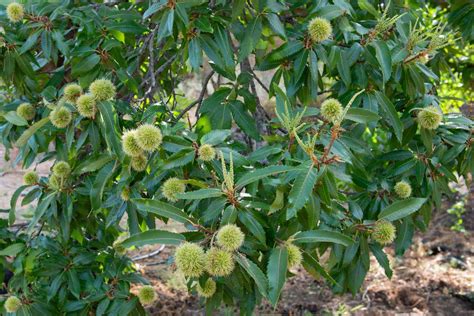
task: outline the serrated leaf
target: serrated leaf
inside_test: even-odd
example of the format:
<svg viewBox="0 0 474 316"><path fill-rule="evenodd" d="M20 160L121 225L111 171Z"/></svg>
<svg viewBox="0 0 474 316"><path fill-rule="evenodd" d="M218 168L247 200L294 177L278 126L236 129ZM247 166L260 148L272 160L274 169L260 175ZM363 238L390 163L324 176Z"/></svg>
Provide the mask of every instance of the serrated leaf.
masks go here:
<svg viewBox="0 0 474 316"><path fill-rule="evenodd" d="M324 167L317 171L312 163L307 170L301 171L294 181L293 186L288 196L288 201L290 205L287 211L287 219L293 218L300 209L304 207L310 196L316 183L325 171L325 167Z"/></svg>
<svg viewBox="0 0 474 316"><path fill-rule="evenodd" d="M123 157L123 153L121 143L119 136L118 128L117 115L114 105L108 101L96 103L100 112L103 124L105 128L102 132L110 150L117 155L120 159Z"/></svg>
<svg viewBox="0 0 474 316"><path fill-rule="evenodd" d="M10 225L14 224L16 217L16 207L17 201L24 189L28 188L30 186L24 185L16 189L12 196L10 201L9 220L8 219Z"/></svg>
<svg viewBox="0 0 474 316"><path fill-rule="evenodd" d="M239 212L238 215L239 220L243 223L246 228L262 243L265 244L265 231L261 225L250 212Z"/></svg>
<svg viewBox="0 0 474 316"><path fill-rule="evenodd" d="M115 163L111 162L106 165L98 172L91 189L90 194L90 198L92 210L96 210L100 208L102 204L102 199L105 186L107 182L111 177L113 173L114 168L114 164Z"/></svg>
<svg viewBox="0 0 474 316"><path fill-rule="evenodd" d="M136 234L126 239L120 243L123 247L128 248L134 246L138 247L140 246L152 244L178 245L184 241L185 241L185 237L183 235L166 231L153 229L154 230L150 230L140 233Z"/></svg>
<svg viewBox="0 0 474 316"><path fill-rule="evenodd" d="M264 178L275 175L281 173L291 171L297 168L288 166L281 165L277 165L275 166L271 166L260 169L257 169L247 173L243 174L239 179L236 184L236 188L241 188L249 184Z"/></svg>
<svg viewBox="0 0 474 316"><path fill-rule="evenodd" d="M384 41L376 41L371 44L375 47L376 53L376 57L381 67L383 78L384 83L385 83L390 79L391 75L392 60L390 51L387 45Z"/></svg>
<svg viewBox="0 0 474 316"><path fill-rule="evenodd" d="M51 203L56 196L56 192L52 192L42 200L41 201L38 205L35 211L35 213L32 219L29 224L27 231L28 234L31 234L32 231L41 218L44 214Z"/></svg>
<svg viewBox="0 0 474 316"><path fill-rule="evenodd" d="M173 219L181 223L187 224L192 223L189 217L185 212L178 208L174 206L164 202L157 200L147 199L141 198L137 198L131 200L134 205L141 211L153 213L163 217Z"/></svg>
<svg viewBox="0 0 474 316"><path fill-rule="evenodd" d="M25 248L25 244L21 243L15 243L3 248L5 249L0 250L0 256L15 256L19 253Z"/></svg>
<svg viewBox="0 0 474 316"><path fill-rule="evenodd" d="M426 202L426 198L410 198L403 200L397 201L393 203L381 211L378 217L380 219L384 219L388 221L394 221L405 217L415 212L420 209L422 205Z"/></svg>
<svg viewBox="0 0 474 316"><path fill-rule="evenodd" d="M24 118L19 116L15 111L10 111L4 114L3 113L3 117L10 123L17 126L24 126L28 125L28 123Z"/></svg>
<svg viewBox="0 0 474 316"><path fill-rule="evenodd" d="M345 116L345 119L347 119L351 120L355 122L366 124L370 122L378 121L380 118L377 113L373 112L372 111L360 108L349 108Z"/></svg>
<svg viewBox="0 0 474 316"><path fill-rule="evenodd" d="M319 278L319 276L323 276L325 279L334 284L338 284L337 283L334 279L324 268L317 260L315 257L308 253L309 252L304 251L303 254L303 260L302 264L306 271L307 271L315 278Z"/></svg>
<svg viewBox="0 0 474 316"><path fill-rule="evenodd" d="M286 276L288 261L288 250L284 247L280 247L272 249L267 268L267 276L269 283L268 297L273 306L275 307L277 303L281 293L282 288L286 280Z"/></svg>
<svg viewBox="0 0 474 316"><path fill-rule="evenodd" d="M403 125L400 119L397 111L395 107L385 94L379 91L375 92L378 102L381 106L385 115L384 115L387 121L392 127L396 136L400 143L402 142L403 134Z"/></svg>
<svg viewBox="0 0 474 316"><path fill-rule="evenodd" d="M232 133L231 130L213 130L208 133L202 136L201 141L200 139L201 144L217 145L225 141L225 139L229 137Z"/></svg>
<svg viewBox="0 0 474 316"><path fill-rule="evenodd" d="M273 31L284 39L286 39L286 36L285 29L279 18L279 16L275 13L269 12L266 16L267 19Z"/></svg>
<svg viewBox="0 0 474 316"><path fill-rule="evenodd" d="M246 29L245 34L240 46L239 51L239 62L246 58L253 50L257 44L262 32L262 21L260 15L250 21Z"/></svg>
<svg viewBox="0 0 474 316"><path fill-rule="evenodd" d="M393 272L390 267L390 263L387 256L379 244L369 244L369 247L375 257L377 261L384 269L386 276L390 279L392 278Z"/></svg>
<svg viewBox="0 0 474 316"><path fill-rule="evenodd" d="M215 188L207 188L209 189L204 189L177 194L176 197L179 199L194 200L198 199L198 200L202 199L218 197L223 196L223 194L222 190Z"/></svg>
<svg viewBox="0 0 474 316"><path fill-rule="evenodd" d="M243 255L239 253L235 256L236 262L250 275L255 282L257 286L261 295L265 297L267 296L267 279L265 275L257 265Z"/></svg>
<svg viewBox="0 0 474 316"><path fill-rule="evenodd" d="M349 237L341 233L333 231L323 230L312 230L308 231L305 231L297 233L292 240L296 243L310 243L327 242L339 244L346 246L348 246L353 243L353 240Z"/></svg>

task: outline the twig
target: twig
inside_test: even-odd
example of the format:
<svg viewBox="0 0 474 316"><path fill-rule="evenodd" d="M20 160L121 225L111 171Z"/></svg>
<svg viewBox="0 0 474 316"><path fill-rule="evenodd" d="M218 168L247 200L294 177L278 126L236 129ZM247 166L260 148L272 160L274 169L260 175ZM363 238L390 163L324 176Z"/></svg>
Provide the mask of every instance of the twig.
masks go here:
<svg viewBox="0 0 474 316"><path fill-rule="evenodd" d="M211 71L205 78L203 82L202 89L200 94L197 100L194 101L190 104L176 117L175 121L177 122L191 109L196 105L200 106L206 93L208 84L215 72Z"/></svg>
<svg viewBox="0 0 474 316"><path fill-rule="evenodd" d="M161 245L160 248L150 253L144 255L138 256L132 258L132 261L136 261L146 259L154 256L160 253L165 247L165 245Z"/></svg>
<svg viewBox="0 0 474 316"><path fill-rule="evenodd" d="M255 79L265 91L269 94L270 94L270 92L269 88L267 88L263 82L258 78L254 71L255 70L250 69L250 71L252 74L252 75Z"/></svg>

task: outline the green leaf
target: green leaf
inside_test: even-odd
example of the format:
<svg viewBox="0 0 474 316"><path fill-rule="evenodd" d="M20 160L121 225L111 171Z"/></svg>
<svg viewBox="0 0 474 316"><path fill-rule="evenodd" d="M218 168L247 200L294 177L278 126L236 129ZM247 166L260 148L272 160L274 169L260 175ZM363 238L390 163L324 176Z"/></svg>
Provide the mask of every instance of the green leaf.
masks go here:
<svg viewBox="0 0 474 316"><path fill-rule="evenodd" d="M295 235L293 239L295 243L310 243L327 242L339 244L346 246L348 246L353 243L353 240L349 237L338 232L325 230L312 230L300 232Z"/></svg>
<svg viewBox="0 0 474 316"><path fill-rule="evenodd" d="M358 0L357 2L359 6L362 10L366 11L373 15L374 17L378 19L380 16L380 14L373 6L368 0Z"/></svg>
<svg viewBox="0 0 474 316"><path fill-rule="evenodd" d="M32 33L25 42L24 42L19 51L20 56L29 50L36 44L37 44L37 41L41 33L41 31L37 31L33 33Z"/></svg>
<svg viewBox="0 0 474 316"><path fill-rule="evenodd" d="M237 124L242 130L244 132L249 136L256 140L260 140L260 136L256 124L255 120L248 112L246 108L245 110L244 104L240 101L237 100L230 102L230 108L234 119Z"/></svg>
<svg viewBox="0 0 474 316"><path fill-rule="evenodd" d="M235 257L236 262L250 275L255 282L260 293L263 297L267 297L267 279L264 274L258 266L242 254L238 253Z"/></svg>
<svg viewBox="0 0 474 316"><path fill-rule="evenodd" d="M232 133L231 130L213 130L203 136L202 137L200 141L202 145L203 144L216 145L221 143L225 141L225 139L229 137Z"/></svg>
<svg viewBox="0 0 474 316"><path fill-rule="evenodd" d="M270 12L266 15L266 18L270 25L273 31L284 39L286 39L286 34L285 29L283 25L280 20L279 16L276 13Z"/></svg>
<svg viewBox="0 0 474 316"><path fill-rule="evenodd" d="M72 73L74 77L77 77L90 71L100 62L100 56L94 53L83 59L75 63L72 67Z"/></svg>
<svg viewBox="0 0 474 316"><path fill-rule="evenodd" d="M92 210L96 210L100 208L102 204L102 198L106 183L108 182L112 175L115 167L113 162L111 162L106 165L98 172L93 184L91 188L90 195L91 206Z"/></svg>
<svg viewBox="0 0 474 316"><path fill-rule="evenodd" d="M397 256L402 256L405 252L411 245L415 227L410 217L406 217L408 218L403 219L401 224L397 229L397 235L395 241L395 252Z"/></svg>
<svg viewBox="0 0 474 316"><path fill-rule="evenodd" d="M259 15L250 21L246 29L245 34L240 46L239 51L239 62L246 58L253 50L257 44L261 36L262 30L262 21Z"/></svg>
<svg viewBox="0 0 474 316"><path fill-rule="evenodd" d="M179 199L199 200L209 198L211 198L223 196L223 194L222 190L215 188L207 188L209 189L204 189L177 194L176 197Z"/></svg>
<svg viewBox="0 0 474 316"><path fill-rule="evenodd" d="M347 61L346 54L343 50L339 50L337 65L338 72L346 87L349 87L351 83L351 74L349 65Z"/></svg>
<svg viewBox="0 0 474 316"><path fill-rule="evenodd" d="M372 44L375 48L376 52L376 57L381 67L383 78L384 83L385 83L390 79L391 75L391 68L392 64L391 55L390 51L387 45L384 41L376 41L372 42Z"/></svg>
<svg viewBox="0 0 474 316"><path fill-rule="evenodd" d="M384 219L388 221L394 221L405 217L419 210L422 205L426 202L426 198L411 198L403 200L397 201L393 203L381 211L378 217L380 219Z"/></svg>
<svg viewBox="0 0 474 316"><path fill-rule="evenodd" d="M19 253L25 248L25 244L21 243L14 243L1 250L0 251L0 256L15 256Z"/></svg>
<svg viewBox="0 0 474 316"><path fill-rule="evenodd" d="M303 260L302 264L306 271L308 271L315 279L319 278L319 276L323 276L325 279L334 284L338 284L337 283L318 261L315 257L308 253L309 252L304 251L303 254Z"/></svg>
<svg viewBox="0 0 474 316"><path fill-rule="evenodd" d="M198 71L202 63L202 51L201 46L198 40L196 39L192 39L189 43L188 51L189 55L189 60L192 67L194 71Z"/></svg>
<svg viewBox="0 0 474 316"><path fill-rule="evenodd" d="M348 271L348 286L354 296L357 292L358 292L368 271L368 267L367 269L364 264L361 256L356 260L358 261L354 261Z"/></svg>
<svg viewBox="0 0 474 316"><path fill-rule="evenodd" d="M126 239L120 243L123 247L128 248L134 246L138 247L140 246L152 244L178 245L184 241L185 241L185 237L183 235L166 231L158 230L152 229L154 230L150 230L136 234Z"/></svg>
<svg viewBox="0 0 474 316"><path fill-rule="evenodd" d="M380 118L377 113L373 112L372 111L360 108L349 108L345 116L345 119L348 119L353 121L356 122L365 124L379 120Z"/></svg>
<svg viewBox="0 0 474 316"><path fill-rule="evenodd" d="M108 101L103 102L98 102L97 106L101 114L102 119L105 129L103 130L104 136L108 145L109 149L117 155L120 159L123 157L123 153L120 139L118 129L118 120L114 104Z"/></svg>
<svg viewBox="0 0 474 316"><path fill-rule="evenodd" d="M162 0L157 3L154 3L151 5L149 7L143 14L143 20L147 19L149 17L155 13L163 7L166 2Z"/></svg>
<svg viewBox="0 0 474 316"><path fill-rule="evenodd" d="M156 214L163 217L173 219L181 223L188 224L192 222L186 213L180 209L174 206L161 201L149 199L140 198L136 198L131 200L134 204L139 210Z"/></svg>
<svg viewBox="0 0 474 316"><path fill-rule="evenodd" d="M379 244L369 244L370 249L374 255L377 261L384 269L386 276L391 279L393 272L390 267L390 263L387 256Z"/></svg>
<svg viewBox="0 0 474 316"><path fill-rule="evenodd" d="M268 263L267 271L267 275L269 283L268 297L273 306L275 307L277 303L281 293L282 288L286 280L287 267L288 261L288 253L286 247L279 247L272 249L270 257Z"/></svg>
<svg viewBox="0 0 474 316"><path fill-rule="evenodd" d="M387 119L387 121L392 127L396 136L400 143L402 142L403 134L403 125L394 106L384 93L379 91L375 91L376 97L383 110L385 118Z"/></svg>
<svg viewBox="0 0 474 316"><path fill-rule="evenodd" d="M259 169L257 169L249 172L242 175L236 183L236 188L241 188L249 184L257 181L261 179L265 178L281 173L290 171L295 170L295 167L286 166L282 165L275 165Z"/></svg>
<svg viewBox="0 0 474 316"><path fill-rule="evenodd" d="M293 186L288 196L288 202L291 204L287 211L287 219L293 218L300 209L304 207L309 198L312 193L314 187L318 180L322 175L326 169L324 167L319 170L315 169L312 163L307 170L301 171L294 181Z"/></svg>
<svg viewBox="0 0 474 316"><path fill-rule="evenodd" d="M157 39L158 43L159 42L166 37L172 34L173 27L174 21L174 11L172 8L171 10L167 10L165 11L159 24L159 29Z"/></svg>
<svg viewBox="0 0 474 316"><path fill-rule="evenodd" d="M271 214L283 208L284 206L285 201L284 196L284 191L281 189L277 189L276 192L275 198L271 204L269 214Z"/></svg>
<svg viewBox="0 0 474 316"><path fill-rule="evenodd" d="M22 133L22 134L17 140L15 144L17 147L21 147L25 145L31 136L33 136L38 130L49 122L49 117L46 117L35 123Z"/></svg>
<svg viewBox="0 0 474 316"><path fill-rule="evenodd" d="M56 197L56 192L52 192L41 201L37 207L34 215L28 226L27 233L30 234L46 211L55 197Z"/></svg>
<svg viewBox="0 0 474 316"><path fill-rule="evenodd" d="M9 122L14 125L19 126L24 126L28 125L28 123L25 119L21 117L14 111L10 111L4 114L3 113L3 117Z"/></svg>
<svg viewBox="0 0 474 316"><path fill-rule="evenodd" d="M249 231L262 243L265 244L265 232L262 226L261 225L250 212L239 212L238 215L239 220L240 220Z"/></svg>
<svg viewBox="0 0 474 316"><path fill-rule="evenodd" d="M53 38L55 42L57 47L65 57L69 56L69 47L65 41L64 42L64 38L62 32L58 30L54 30L52 34L52 38Z"/></svg>
<svg viewBox="0 0 474 316"><path fill-rule="evenodd" d="M80 175L85 173L97 171L107 163L114 159L111 155L106 153L101 155L97 157L92 157L92 159L89 159L81 163L77 166L72 174L76 175Z"/></svg>
<svg viewBox="0 0 474 316"><path fill-rule="evenodd" d="M30 186L24 185L16 189L12 196L10 201L9 220L9 225L11 225L15 222L16 216L16 207L17 201L21 194L23 190L29 187Z"/></svg>

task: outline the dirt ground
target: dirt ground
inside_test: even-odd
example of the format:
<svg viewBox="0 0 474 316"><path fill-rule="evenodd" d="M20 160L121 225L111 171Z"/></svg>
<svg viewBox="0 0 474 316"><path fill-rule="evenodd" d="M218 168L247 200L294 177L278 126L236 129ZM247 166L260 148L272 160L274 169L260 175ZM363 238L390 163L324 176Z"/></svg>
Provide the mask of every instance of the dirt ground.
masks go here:
<svg viewBox="0 0 474 316"><path fill-rule="evenodd" d="M416 234L413 246L402 258L390 257L395 275L389 281L373 257L371 263L371 269L360 293L354 296L348 294L340 296L334 295L323 280L315 280L302 269L298 269L295 276L289 279L283 291L281 300L275 310L267 303L263 303L256 311L256 315L457 315L474 315L474 236L472 231L456 232L451 229L455 217L442 210L435 217L428 233ZM184 278L177 274L168 263L173 252L173 248L167 247L154 256L148 256L158 250L160 246L150 246L131 253L138 267L156 288L159 298L155 305L148 309L151 315L204 315L203 306L199 298L186 292ZM14 191L22 182L23 171L3 159L4 150L0 147L0 209L9 208L9 200ZM37 168L40 174L48 174L50 165L45 164ZM222 309L219 314L233 314L237 312L231 309ZM149 257L140 259L140 255Z"/></svg>

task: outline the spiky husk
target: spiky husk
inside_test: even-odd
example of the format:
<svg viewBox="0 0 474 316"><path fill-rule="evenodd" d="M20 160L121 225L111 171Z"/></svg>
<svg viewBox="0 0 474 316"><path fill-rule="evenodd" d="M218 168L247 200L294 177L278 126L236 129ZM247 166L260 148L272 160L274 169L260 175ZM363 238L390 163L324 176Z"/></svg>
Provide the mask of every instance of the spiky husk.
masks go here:
<svg viewBox="0 0 474 316"><path fill-rule="evenodd" d="M71 83L71 84L66 85L64 89L64 93L63 96L65 100L71 103L75 103L76 101L81 95L83 91L82 87L79 85L75 83Z"/></svg>
<svg viewBox="0 0 474 316"><path fill-rule="evenodd" d="M20 21L23 20L24 14L24 8L22 4L14 2L13 2L8 5L6 10L8 18L11 22L15 23Z"/></svg>
<svg viewBox="0 0 474 316"><path fill-rule="evenodd" d="M25 173L23 177L24 184L27 185L33 185L37 184L39 180L39 176L38 176L37 172L33 171L28 171L30 172Z"/></svg>
<svg viewBox="0 0 474 316"><path fill-rule="evenodd" d="M138 144L137 140L136 131L135 130L131 130L125 132L122 137L122 147L124 152L128 155L134 157L138 156L143 155L143 151L139 145Z"/></svg>
<svg viewBox="0 0 474 316"><path fill-rule="evenodd" d="M393 242L396 236L396 229L394 225L392 223L385 220L381 220L377 222L376 222L374 226L374 228L371 235L373 240L383 245L389 244Z"/></svg>
<svg viewBox="0 0 474 316"><path fill-rule="evenodd" d="M203 287L198 283L196 287L197 294L203 297L208 298L213 296L216 290L216 283L213 279L209 278L210 279L207 279Z"/></svg>
<svg viewBox="0 0 474 316"><path fill-rule="evenodd" d="M131 165L132 169L138 172L141 172L145 170L148 162L148 160L146 156L142 154L134 157L131 159Z"/></svg>
<svg viewBox="0 0 474 316"><path fill-rule="evenodd" d="M233 251L238 249L243 243L245 238L244 234L238 226L233 224L228 224L220 228L216 236L216 243L223 249L227 251Z"/></svg>
<svg viewBox="0 0 474 316"><path fill-rule="evenodd" d="M343 113L343 108L341 104L338 100L331 98L324 101L321 106L321 115L327 120L332 123L336 123L340 120Z"/></svg>
<svg viewBox="0 0 474 316"><path fill-rule="evenodd" d="M210 275L215 276L227 276L233 271L235 266L234 261L232 254L224 250L217 248L212 248L206 252L206 270Z"/></svg>
<svg viewBox="0 0 474 316"><path fill-rule="evenodd" d="M216 156L216 152L214 148L210 145L208 144L204 144L200 146L198 152L198 159L204 161L212 161Z"/></svg>
<svg viewBox="0 0 474 316"><path fill-rule="evenodd" d="M64 178L68 176L70 174L71 170L71 168L69 164L65 161L58 161L53 167L53 174L58 177L60 178Z"/></svg>
<svg viewBox="0 0 474 316"><path fill-rule="evenodd" d="M49 179L48 182L49 187L55 190L58 190L61 186L61 181L56 175L52 174Z"/></svg>
<svg viewBox="0 0 474 316"><path fill-rule="evenodd" d="M153 151L158 149L162 141L162 136L161 132L159 128L150 124L144 124L136 129L136 139L138 144L140 148L146 151Z"/></svg>
<svg viewBox="0 0 474 316"><path fill-rule="evenodd" d="M420 111L418 114L418 121L421 127L431 130L437 129L442 120L442 114L439 110L439 109L434 106L428 106Z"/></svg>
<svg viewBox="0 0 474 316"><path fill-rule="evenodd" d="M301 263L302 259L302 253L300 249L300 248L290 243L289 242L286 246L288 253L288 268L292 268L297 266Z"/></svg>
<svg viewBox="0 0 474 316"><path fill-rule="evenodd" d="M409 183L405 181L399 181L394 187L394 189L396 193L400 198L405 199L411 196L412 190L412 189Z"/></svg>
<svg viewBox="0 0 474 316"><path fill-rule="evenodd" d="M204 251L199 245L187 242L177 247L175 254L175 262L177 267L185 276L190 277L198 277L202 275L204 271L205 266L206 258Z"/></svg>
<svg viewBox="0 0 474 316"><path fill-rule="evenodd" d="M17 311L22 305L21 301L18 297L14 296L9 296L11 297L8 297L4 304L5 310L9 313L13 313Z"/></svg>
<svg viewBox="0 0 474 316"><path fill-rule="evenodd" d="M94 118L97 110L96 106L96 102L94 96L90 94L85 94L76 99L76 106L79 113L81 115L88 118Z"/></svg>
<svg viewBox="0 0 474 316"><path fill-rule="evenodd" d="M62 106L59 106L53 110L49 115L51 122L55 127L60 128L64 128L68 126L72 119L72 115L71 113L66 107Z"/></svg>
<svg viewBox="0 0 474 316"><path fill-rule="evenodd" d="M104 101L109 100L114 98L116 94L116 89L114 85L110 80L106 79L98 79L93 82L92 83L89 88L90 93L95 97L97 101Z"/></svg>
<svg viewBox="0 0 474 316"><path fill-rule="evenodd" d="M36 111L34 107L31 104L27 103L21 103L16 110L16 113L21 117L28 121L33 119L35 117Z"/></svg>
<svg viewBox="0 0 474 316"><path fill-rule="evenodd" d="M141 287L138 293L138 297L141 304L144 305L148 305L152 303L156 300L157 296L155 289L151 286L150 285L146 285Z"/></svg>
<svg viewBox="0 0 474 316"><path fill-rule="evenodd" d="M184 193L186 188L185 184L179 179L174 177L170 178L164 182L162 190L164 197L168 200L172 202L175 202L179 199L175 196L180 193Z"/></svg>
<svg viewBox="0 0 474 316"><path fill-rule="evenodd" d="M331 23L326 19L317 17L313 19L312 19L309 24L308 29L309 34L313 42L318 43L328 39L331 36L332 32L332 28Z"/></svg>

